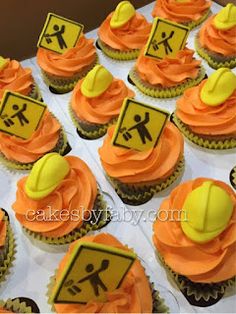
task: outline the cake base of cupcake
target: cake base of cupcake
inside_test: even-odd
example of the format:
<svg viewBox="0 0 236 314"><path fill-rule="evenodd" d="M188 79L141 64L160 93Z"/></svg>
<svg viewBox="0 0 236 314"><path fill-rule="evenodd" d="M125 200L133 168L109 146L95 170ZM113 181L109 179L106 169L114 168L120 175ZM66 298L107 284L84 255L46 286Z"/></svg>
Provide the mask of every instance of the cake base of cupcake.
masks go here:
<svg viewBox="0 0 236 314"><path fill-rule="evenodd" d="M137 205L141 205L147 202L157 193L165 189L169 186L179 177L183 170L184 166L184 157L182 157L176 166L172 174L168 177L162 180L155 182L146 183L142 184L126 184L119 181L113 178L108 177L112 184L116 192L125 204L137 206Z"/></svg>
<svg viewBox="0 0 236 314"><path fill-rule="evenodd" d="M68 234L57 238L52 237L48 237L32 231L23 227L26 234L35 239L51 245L62 245L70 243L86 235L88 232L97 230L102 228L106 226L111 220L111 214L109 210L105 201L99 191L93 207L93 214L90 218L90 220L83 223L82 226L74 230Z"/></svg>
<svg viewBox="0 0 236 314"><path fill-rule="evenodd" d="M126 51L122 51L114 49L110 47L103 42L99 39L98 39L96 43L96 46L100 48L99 49L103 51L104 54L113 59L120 61L126 61L133 60L137 58L140 52L140 49L135 49Z"/></svg>
<svg viewBox="0 0 236 314"><path fill-rule="evenodd" d="M177 117L175 113L174 113L172 117L172 119L175 124L184 135L188 139L195 144L204 148L213 149L223 150L224 149L231 149L236 147L236 138L232 136L233 137L225 138L226 139L214 137L215 138L204 136L199 135L192 132L187 125L186 125Z"/></svg>
<svg viewBox="0 0 236 314"><path fill-rule="evenodd" d="M141 79L138 73L134 67L129 73L129 75L128 80L132 82L132 84L136 86L138 90L142 92L142 93L151 97L158 98L169 98L178 96L183 94L184 91L189 88L199 84L205 77L205 71L203 67L200 67L199 70L198 76L194 79L187 79L183 82L182 83L172 87L163 87L159 85L154 86L145 81Z"/></svg>
<svg viewBox="0 0 236 314"><path fill-rule="evenodd" d="M0 301L0 308L1 308L10 312L17 313L40 313L39 307L37 305L33 300L28 298L22 297L18 297L13 299L9 299L6 301ZM0 310L1 313L1 309Z"/></svg>
<svg viewBox="0 0 236 314"><path fill-rule="evenodd" d="M211 51L206 48L202 47L199 41L198 35L195 40L195 48L197 52L202 58L206 60L210 67L211 67L214 69L218 69L222 67L231 68L231 69L235 67L236 65L236 55L232 56L224 56L218 53L214 52Z"/></svg>

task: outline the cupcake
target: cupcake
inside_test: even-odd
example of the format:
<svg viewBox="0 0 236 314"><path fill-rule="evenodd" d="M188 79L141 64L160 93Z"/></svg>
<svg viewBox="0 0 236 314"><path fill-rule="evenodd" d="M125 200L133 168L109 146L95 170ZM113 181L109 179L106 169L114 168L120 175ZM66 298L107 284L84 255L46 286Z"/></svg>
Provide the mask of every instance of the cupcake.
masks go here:
<svg viewBox="0 0 236 314"><path fill-rule="evenodd" d="M175 280L181 291L192 305L205 307L213 304L219 301L222 297L227 287L231 286L235 282L236 268L235 260L236 256L236 195L228 185L221 181L205 178L197 178L197 179L185 182L173 190L168 198L163 201L160 207L157 218L153 226L153 241L159 256L163 262L170 276ZM172 219L166 219L170 212L173 211Z"/></svg>
<svg viewBox="0 0 236 314"><path fill-rule="evenodd" d="M28 140L2 132L0 132L0 160L5 165L10 168L20 170L26 170L31 169L36 161L46 154L50 152L57 152L61 154L67 154L70 150L66 135L63 128L60 123L53 114L46 109L43 117L37 129L36 129Z"/></svg>
<svg viewBox="0 0 236 314"><path fill-rule="evenodd" d="M184 94L177 102L176 110L174 114L174 121L178 127L189 140L200 146L211 149L224 149L236 147L236 75L226 68L220 68L207 79L203 81L197 86L186 90Z"/></svg>
<svg viewBox="0 0 236 314"><path fill-rule="evenodd" d="M70 104L70 111L72 119L80 135L85 138L92 139L98 138L104 135L111 124L115 122L119 114L123 101L127 97L134 97L134 92L127 87L123 81L117 78L113 78L112 74L101 65L96 65L88 74L85 79L79 81L73 91L73 92Z"/></svg>
<svg viewBox="0 0 236 314"><path fill-rule="evenodd" d="M19 62L15 60L10 60L9 58L5 59L0 56L0 101L3 97L3 95L6 90L17 92L23 95L28 96L37 100L41 100L41 95L32 75L32 70L29 68L23 68Z"/></svg>
<svg viewBox="0 0 236 314"><path fill-rule="evenodd" d="M151 30L151 24L147 22L144 16L136 12L135 9L129 1L123 1L118 4L115 11L110 14L101 25L98 31L98 39L97 43L99 47L105 54L111 58L118 60L131 60L137 58L141 49L147 41L149 34Z"/></svg>
<svg viewBox="0 0 236 314"><path fill-rule="evenodd" d="M93 44L93 39L87 39L83 34L79 39L75 47L67 49L65 53L60 54L43 48L39 48L37 54L37 61L40 68L41 68L43 77L50 90L55 93L66 93L72 90L76 84L78 80L85 76L95 65L97 62L97 57L96 50Z"/></svg>
<svg viewBox="0 0 236 314"><path fill-rule="evenodd" d="M164 313L168 312L168 308L165 305L163 300L159 297L159 293L155 291L146 274L145 271L138 258L136 258L134 262L124 277L119 288L105 292L105 297L103 301L99 301L94 299L83 304L74 302L70 303L52 303L52 310L58 313ZM121 243L113 235L102 233L100 234L86 237L71 244L67 253L62 260L57 271L55 276L51 278L48 293L49 301L51 304L51 298L54 292L56 285L61 281L64 271L71 259L76 249L79 245L102 245L106 249L120 250L122 252L133 252L129 248ZM111 284L107 281L113 280L109 277L103 278L105 287ZM92 260L93 264L96 264L96 259ZM81 272L82 265L78 271ZM87 289L91 288L87 284Z"/></svg>
<svg viewBox="0 0 236 314"><path fill-rule="evenodd" d="M143 93L152 97L164 98L173 97L180 95L188 88L198 84L204 78L205 74L204 68L201 65L201 61L197 60L193 57L194 51L185 47L185 48L177 53L175 58L166 57L163 59L152 58L144 55L145 48L143 48L133 68L129 73L129 80Z"/></svg>
<svg viewBox="0 0 236 314"><path fill-rule="evenodd" d="M234 189L236 189L236 166L231 170L230 175L230 182Z"/></svg>
<svg viewBox="0 0 236 314"><path fill-rule="evenodd" d="M0 282L4 279L6 272L12 261L14 253L14 239L12 230L10 225L9 218L9 217L6 211L2 209L0 209Z"/></svg>
<svg viewBox="0 0 236 314"><path fill-rule="evenodd" d="M191 29L192 29L204 21L208 16L210 12L211 1L205 0L157 0L154 8L152 13L153 17L161 17L178 23L183 24Z"/></svg>
<svg viewBox="0 0 236 314"><path fill-rule="evenodd" d="M217 69L222 67L233 68L236 66L236 6L230 3L225 7L217 14L210 17L202 27L196 36L195 44L198 54L207 61L210 67Z"/></svg>
<svg viewBox="0 0 236 314"><path fill-rule="evenodd" d="M102 166L111 182L117 193L124 203L132 205L139 205L144 203L151 199L154 194L166 188L175 181L180 174L184 164L184 159L183 155L184 143L183 137L176 127L171 122L167 122L159 139L157 146L146 151L139 151L115 146L112 144L112 140L115 126L111 126L108 131L101 148L99 148L99 153Z"/></svg>
<svg viewBox="0 0 236 314"><path fill-rule="evenodd" d="M19 298L9 299L6 301L1 301L0 299L0 313L40 313L40 311L36 303L31 299L23 297L17 297Z"/></svg>
<svg viewBox="0 0 236 314"><path fill-rule="evenodd" d="M80 159L73 156L63 157L56 153L51 153L46 155L36 162L29 176L24 177L18 181L17 187L16 200L12 206L15 213L16 218L29 235L48 244L63 244L71 242L92 230L100 228L108 222L110 217L102 197L98 190L96 179L86 164Z"/></svg>

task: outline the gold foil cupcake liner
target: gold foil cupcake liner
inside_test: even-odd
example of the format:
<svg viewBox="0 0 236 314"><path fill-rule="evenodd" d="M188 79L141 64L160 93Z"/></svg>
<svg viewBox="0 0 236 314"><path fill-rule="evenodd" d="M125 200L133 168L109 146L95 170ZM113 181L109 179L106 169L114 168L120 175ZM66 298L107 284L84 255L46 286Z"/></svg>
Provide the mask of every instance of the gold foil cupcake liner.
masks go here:
<svg viewBox="0 0 236 314"><path fill-rule="evenodd" d="M201 66L199 70L199 73L196 79L188 79L184 82L175 86L162 88L163 87L154 86L142 80L137 72L134 67L129 73L130 78L133 82L136 87L143 93L151 97L158 98L169 98L178 96L183 94L185 90L189 88L197 85L204 79L205 75L205 71L203 67Z"/></svg>
<svg viewBox="0 0 236 314"><path fill-rule="evenodd" d="M195 49L200 56L204 59L206 60L210 67L211 67L214 69L218 69L222 67L231 68L231 69L235 67L236 65L236 56L234 56L230 59L224 61L220 60L217 60L217 54L214 58L214 53L200 46L199 40L198 39L196 35L195 42Z"/></svg>
<svg viewBox="0 0 236 314"><path fill-rule="evenodd" d="M83 223L82 226L75 230L64 236L55 238L51 237L47 237L40 234L32 231L23 227L23 229L29 236L34 238L36 240L41 241L44 243L52 245L62 245L70 243L80 238L81 238L91 231L94 231L103 228L111 219L111 214L108 208L106 203L103 198L103 197L99 192L98 194L94 204L94 210L97 210L96 209L100 211L102 210L102 216L100 213L99 221L95 222L91 220Z"/></svg>
<svg viewBox="0 0 236 314"><path fill-rule="evenodd" d="M4 281L6 277L9 273L9 269L12 265L14 258L14 257L16 250L14 235L12 229L10 225L10 222L8 222L7 231L8 244L8 248L6 256L3 261L2 265L0 267L0 286L3 280ZM8 219L5 215L3 220L8 221Z"/></svg>
<svg viewBox="0 0 236 314"><path fill-rule="evenodd" d="M131 205L140 205L148 201L157 193L165 189L169 186L179 177L182 172L184 168L184 157L182 157L178 163L173 173L169 177L158 183L154 184L154 183L149 185L144 183L143 185L127 184L121 182L113 178L108 177L112 184L118 196L122 199L124 203Z"/></svg>
<svg viewBox="0 0 236 314"><path fill-rule="evenodd" d="M21 298L16 298L14 299L9 299L6 301L4 301L0 300L0 307L1 307L10 312L19 313L34 313L32 307L25 302L23 301L22 303Z"/></svg>
<svg viewBox="0 0 236 314"><path fill-rule="evenodd" d="M73 123L74 124L78 131L82 136L82 137L90 139L96 139L101 137L105 135L107 131L108 128L117 121L117 118L111 119L109 123L103 124L93 124L85 121L80 121L73 110L71 104L69 104L69 113Z"/></svg>
<svg viewBox="0 0 236 314"><path fill-rule="evenodd" d="M46 84L46 85L50 86L54 89L59 93L66 93L72 91L75 86L79 80L86 76L88 72L94 68L97 63L98 65L98 57L96 54L96 58L94 62L86 67L80 72L72 77L67 78L63 77L59 77L51 75L42 70L41 70L43 78Z"/></svg>
<svg viewBox="0 0 236 314"><path fill-rule="evenodd" d="M35 82L34 83L32 87L32 89L29 94L28 97L30 97L36 100L41 101L42 101L42 96L40 91L39 88Z"/></svg>
<svg viewBox="0 0 236 314"><path fill-rule="evenodd" d="M192 21L184 23L182 23L186 26L191 30L199 25L208 18L211 12L211 11L212 10L208 9L201 18L196 21Z"/></svg>
<svg viewBox="0 0 236 314"><path fill-rule="evenodd" d="M194 297L195 300L201 304L201 301L206 304L201 306L207 306L207 302L212 303L208 305L215 304L216 300L221 298L225 292L227 288L235 287L236 277L217 283L205 284L207 283L197 283L193 282L186 277L175 272L166 264L163 257L157 251L156 254L157 258L159 259L166 270L168 276L174 280L178 287L181 291L186 297L186 298L190 297Z"/></svg>
<svg viewBox="0 0 236 314"><path fill-rule="evenodd" d="M204 148L213 149L218 150L231 149L236 147L236 139L232 138L233 139L218 140L206 139L202 138L196 134L192 133L186 125L174 114L173 116L173 120L179 129L184 135L188 139L195 144Z"/></svg>
<svg viewBox="0 0 236 314"><path fill-rule="evenodd" d="M121 51L113 49L107 45L103 43L99 38L97 42L98 45L104 53L105 54L109 57L116 60L121 61L127 61L136 59L139 55L140 51L140 49L135 49L127 51Z"/></svg>
<svg viewBox="0 0 236 314"><path fill-rule="evenodd" d="M17 161L7 159L0 151L0 162L6 167L15 170L31 170L34 164L37 160L33 161L35 162L24 164L25 163L20 163ZM65 129L61 129L61 133L58 141L55 147L55 148L48 152L45 152L45 154L52 152L56 152L60 154L62 156L66 149L68 144L67 137L64 130Z"/></svg>
<svg viewBox="0 0 236 314"><path fill-rule="evenodd" d="M231 170L230 175L230 182L234 189L236 189L236 166Z"/></svg>

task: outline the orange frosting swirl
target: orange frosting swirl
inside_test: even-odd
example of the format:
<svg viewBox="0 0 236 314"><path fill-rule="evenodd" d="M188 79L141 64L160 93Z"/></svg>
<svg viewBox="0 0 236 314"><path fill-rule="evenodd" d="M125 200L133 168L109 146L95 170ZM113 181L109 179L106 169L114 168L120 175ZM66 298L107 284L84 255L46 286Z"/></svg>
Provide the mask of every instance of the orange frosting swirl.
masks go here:
<svg viewBox="0 0 236 314"><path fill-rule="evenodd" d="M0 248L4 246L6 242L7 230L7 225L5 221L3 221L3 219L5 215L5 214L0 208Z"/></svg>
<svg viewBox="0 0 236 314"><path fill-rule="evenodd" d="M199 39L201 46L208 49L212 51L223 55L226 56L236 55L236 26L233 27L227 30L223 30L217 29L214 25L214 21L215 15L211 17L210 17L202 27L199 32Z"/></svg>
<svg viewBox="0 0 236 314"><path fill-rule="evenodd" d="M0 71L0 100L1 100L6 89L7 90L8 90L20 93L24 95L28 95L30 92L34 83L34 80L32 76L32 72L30 68L22 68L22 67L18 61L14 60L7 59L7 65L1 70Z"/></svg>
<svg viewBox="0 0 236 314"><path fill-rule="evenodd" d="M4 313L13 314L13 312L9 311L8 310L1 307L0 308L0 313Z"/></svg>
<svg viewBox="0 0 236 314"><path fill-rule="evenodd" d="M22 163L30 163L36 161L46 153L50 152L56 145L59 139L61 131L61 126L57 119L53 117L51 113L47 109L42 120L38 128L32 135L29 139L25 140L18 137L6 134L7 133L0 132L0 151L7 159L21 162Z"/></svg>
<svg viewBox="0 0 236 314"><path fill-rule="evenodd" d="M78 304L54 304L57 313L152 313L152 293L149 282L145 274L145 272L142 266L138 260L136 260L126 276L119 289L114 290L116 291L106 293L107 301L103 303L95 301L91 301L84 305ZM70 257L74 247L79 242L90 242L107 245L113 247L129 251L127 247L121 244L116 238L109 234L102 233L95 236L86 236L70 245L69 250L61 262L57 274L56 279L58 281Z"/></svg>
<svg viewBox="0 0 236 314"><path fill-rule="evenodd" d="M110 26L110 23L113 13L112 11L101 25L98 31L98 35L102 42L114 49L125 51L136 49L141 49L145 44L148 38L149 34L151 30L151 24L146 21L145 17L138 13L134 14L136 15L130 19L126 24L121 27L113 30Z"/></svg>
<svg viewBox="0 0 236 314"><path fill-rule="evenodd" d="M206 81L207 80L203 80L198 86L186 90L181 98L177 100L176 114L179 119L191 129L194 133L208 135L236 135L236 91L222 104L218 106L209 106L203 103L200 98L200 92Z"/></svg>
<svg viewBox="0 0 236 314"><path fill-rule="evenodd" d="M194 51L187 48L182 49L184 50L179 51L174 59L170 58L165 58L160 60L148 57L143 54L144 48L141 52L139 56L135 65L135 68L142 80L143 80L153 85L160 85L163 87L169 87L174 86L184 81L189 78L195 79L199 73L199 68L202 61L196 60L193 57Z"/></svg>
<svg viewBox="0 0 236 314"><path fill-rule="evenodd" d="M107 123L119 115L120 109L123 103L124 98L129 97L134 97L135 95L133 91L128 88L122 80L118 79L114 79L110 86L104 93L97 97L92 98L88 98L81 93L81 85L83 80L80 80L74 89L72 97L71 104L72 108L78 117L82 120L88 121L89 123L105 124Z"/></svg>
<svg viewBox="0 0 236 314"><path fill-rule="evenodd" d="M172 123L168 122L167 123L156 147L142 152L134 150L117 147L112 145L111 141L114 131L115 126L110 127L102 146L99 150L100 159L104 169L109 176L118 180L124 183L139 183L156 181L161 180L169 176L173 171L183 154L183 149L184 143L182 134L179 131Z"/></svg>
<svg viewBox="0 0 236 314"><path fill-rule="evenodd" d="M37 54L37 61L40 67L47 73L61 77L71 77L84 70L84 68L92 64L96 59L96 50L93 44L94 41L91 39L87 39L83 35L78 41L75 47L68 49L65 53L61 54L45 49L39 47Z"/></svg>
<svg viewBox="0 0 236 314"><path fill-rule="evenodd" d="M163 201L159 210L174 210L175 219L168 220L164 221L164 217L157 219L153 226L153 242L168 266L177 273L186 276L193 282L212 283L223 281L231 278L236 275L236 266L235 262L236 256L236 195L230 187L223 182L205 178L199 178L194 180L185 182L173 190L168 198ZM203 244L196 243L187 238L182 229L179 219L178 211L182 210L186 198L189 193L201 185L205 181L213 181L216 185L224 189L230 196L234 204L234 211L227 228L219 235L214 239L207 243Z"/></svg>
<svg viewBox="0 0 236 314"><path fill-rule="evenodd" d="M12 206L15 213L16 217L20 224L31 231L39 233L44 236L51 237L60 237L68 234L83 224L83 218L87 218L93 208L94 203L97 195L97 187L96 180L90 169L83 161L76 157L72 156L65 157L70 166L70 172L62 181L59 185L51 194L40 200L31 200L26 194L24 189L27 177L24 177L18 181L17 187L16 200ZM37 219L37 214L41 215L41 219ZM53 216L51 214L50 209L54 211Z"/></svg>
<svg viewBox="0 0 236 314"><path fill-rule="evenodd" d="M211 5L211 1L203 0L188 0L184 1L168 0L157 0L154 8L152 13L153 17L160 17L164 18L181 23L184 23L190 21L195 21L199 20L210 7Z"/></svg>

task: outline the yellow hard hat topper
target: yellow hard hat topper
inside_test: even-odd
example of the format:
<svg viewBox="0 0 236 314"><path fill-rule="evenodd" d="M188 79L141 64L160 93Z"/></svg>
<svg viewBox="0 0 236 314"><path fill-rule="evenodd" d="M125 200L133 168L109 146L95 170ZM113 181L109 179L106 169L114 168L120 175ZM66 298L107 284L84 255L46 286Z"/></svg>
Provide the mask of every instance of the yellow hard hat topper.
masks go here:
<svg viewBox="0 0 236 314"><path fill-rule="evenodd" d="M120 2L116 8L116 9L113 14L110 23L110 27L114 29L119 28L126 24L135 14L135 9L132 4L128 1L124 1Z"/></svg>
<svg viewBox="0 0 236 314"><path fill-rule="evenodd" d="M208 242L212 240L225 230L229 222L233 212L233 203L230 197L226 191L220 187L216 185L213 181L205 181L202 185L192 191L187 197L183 206L182 218L186 218L181 220L181 226L183 231L188 238L195 242L200 243L204 243Z"/></svg>
<svg viewBox="0 0 236 314"><path fill-rule="evenodd" d="M217 106L222 104L223 103L232 95L236 88L236 76L230 69L226 68L221 68L217 70L211 75L210 75L205 84L201 90L200 95L201 100L207 105L212 106Z"/></svg>
<svg viewBox="0 0 236 314"><path fill-rule="evenodd" d="M33 167L30 174L27 179L25 186L25 191L28 197L34 200L38 200L43 198L47 196L56 189L63 179L66 177L70 170L70 166L66 159L57 153L49 153L36 162Z"/></svg>
<svg viewBox="0 0 236 314"><path fill-rule="evenodd" d="M215 17L213 21L216 28L220 30L226 30L236 26L236 5L235 7L233 3L228 3L227 6L222 9Z"/></svg>
<svg viewBox="0 0 236 314"><path fill-rule="evenodd" d="M0 57L0 71L4 69L7 65L9 62L9 61L1 56Z"/></svg>
<svg viewBox="0 0 236 314"><path fill-rule="evenodd" d="M96 65L87 75L84 79L81 85L81 91L84 96L89 98L93 98L99 96L107 90L111 84L113 80L113 76L112 75L106 68L101 65Z"/></svg>

